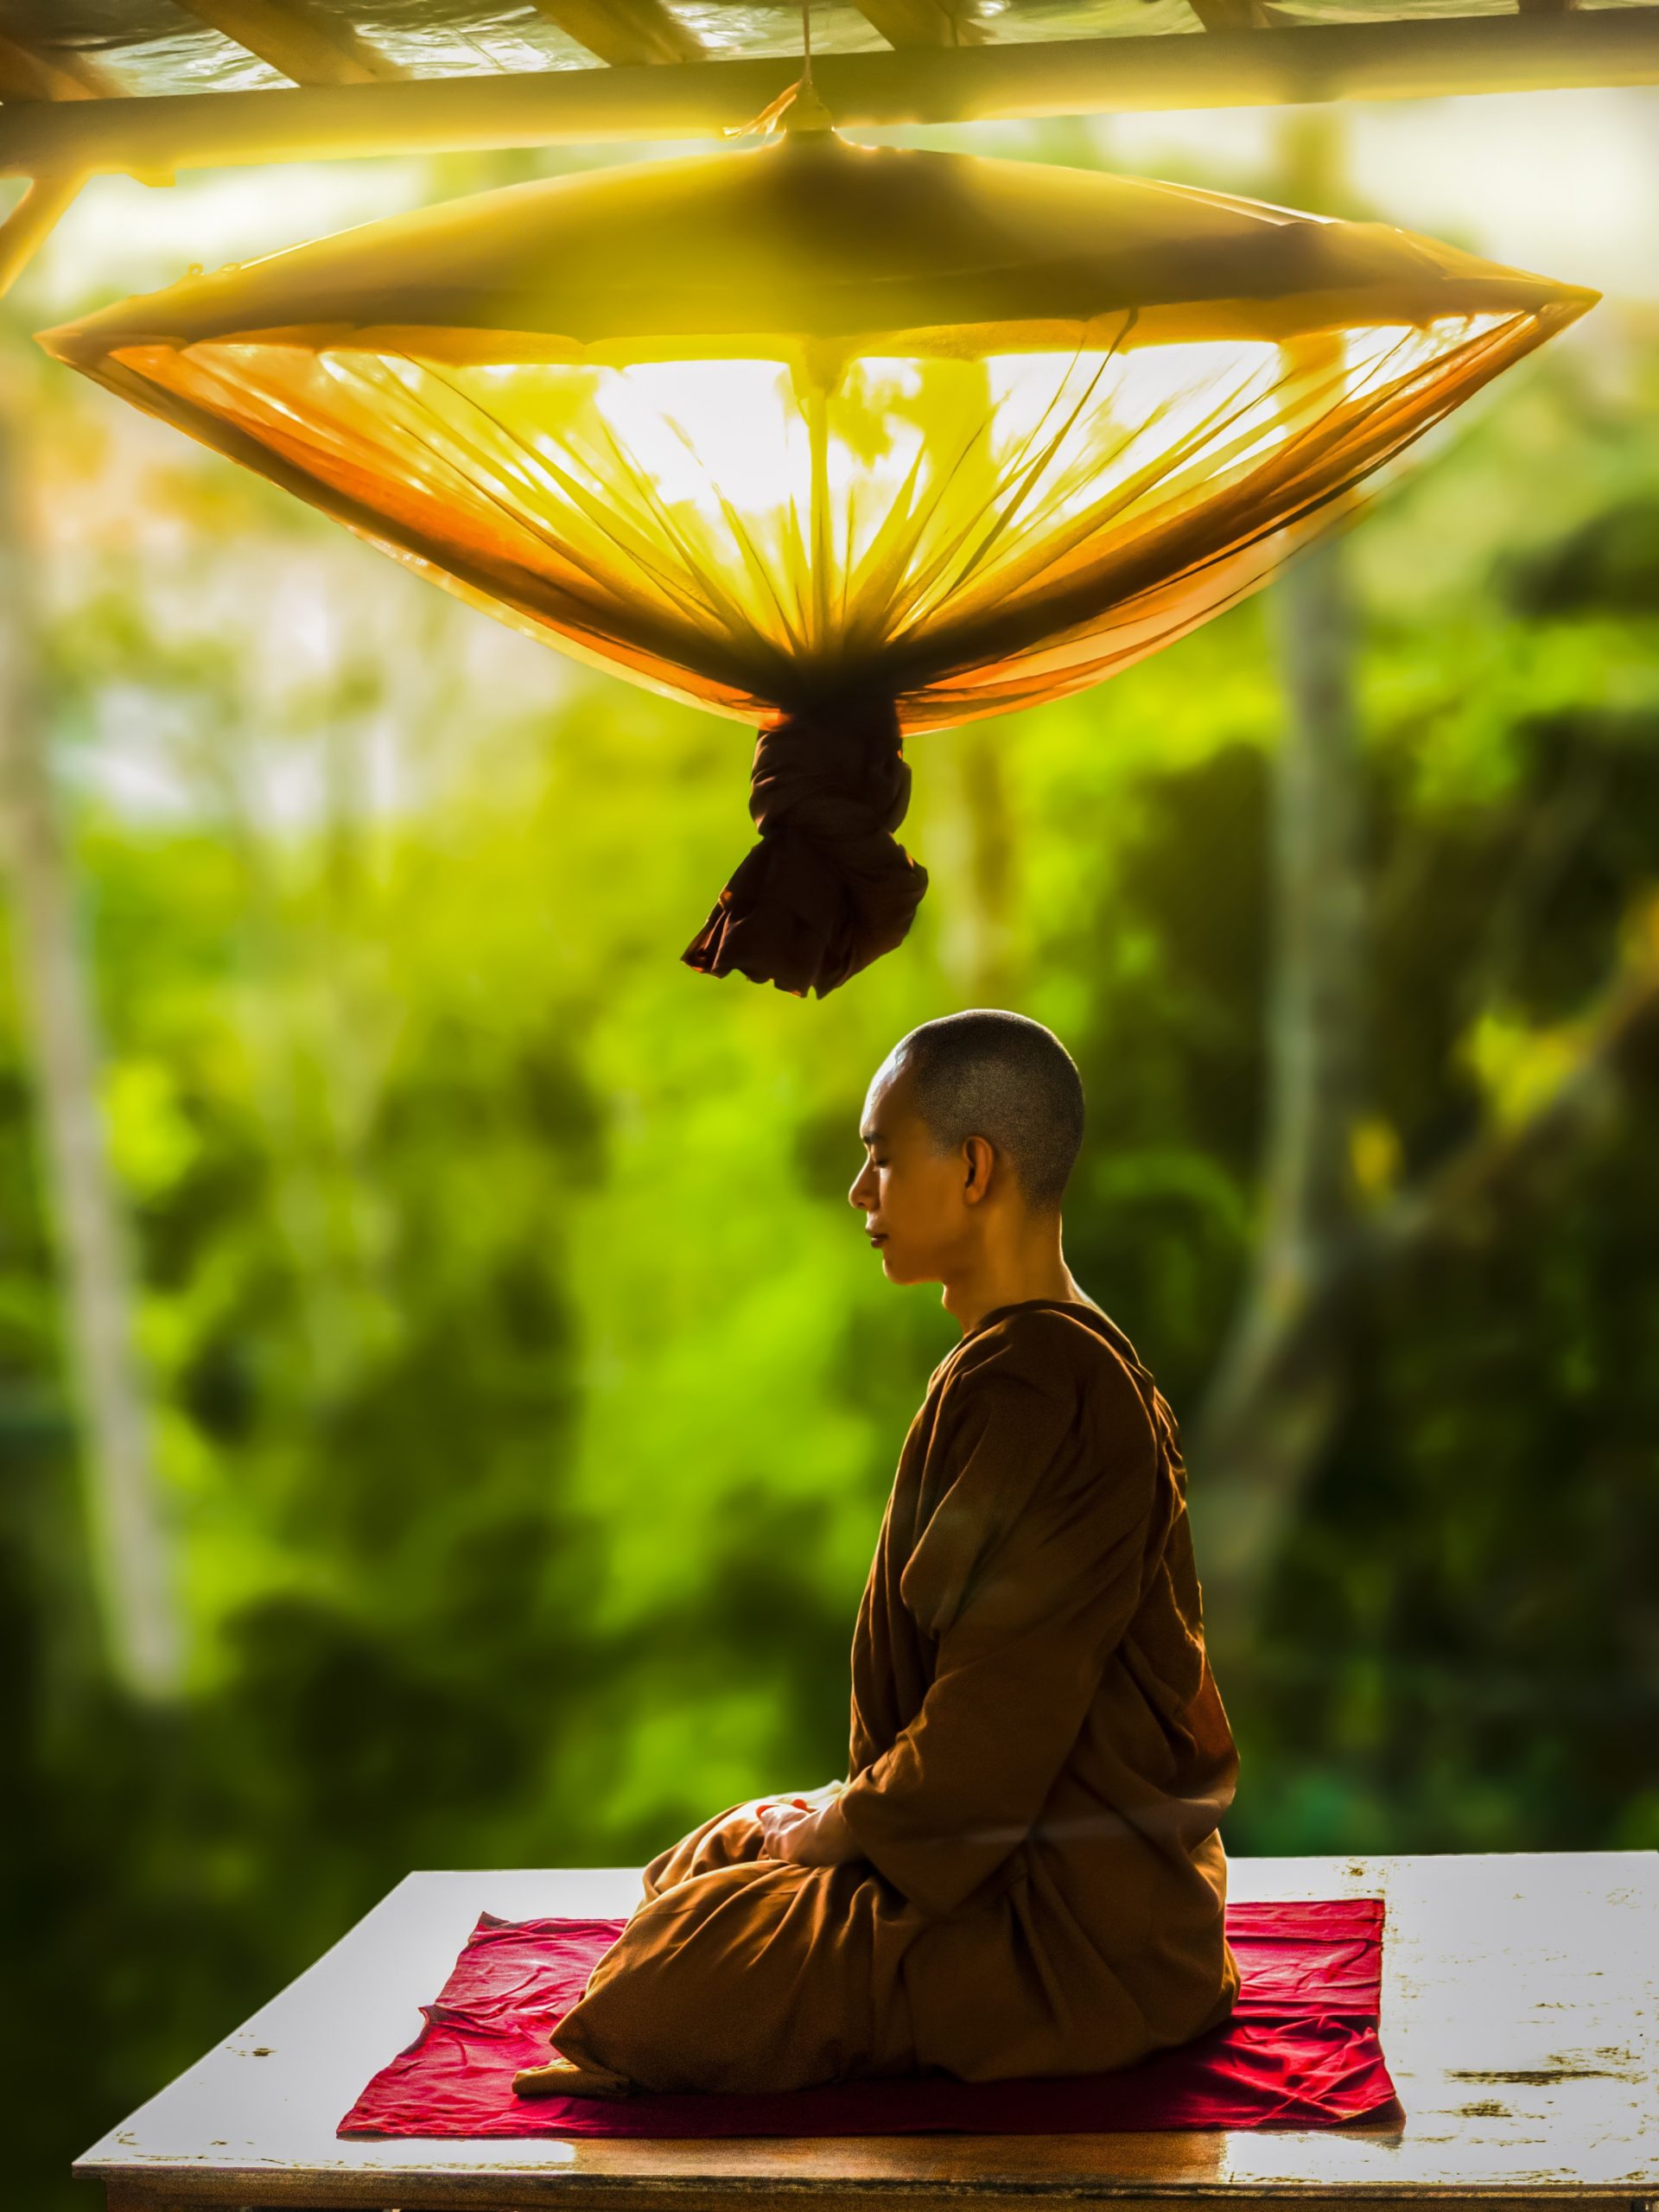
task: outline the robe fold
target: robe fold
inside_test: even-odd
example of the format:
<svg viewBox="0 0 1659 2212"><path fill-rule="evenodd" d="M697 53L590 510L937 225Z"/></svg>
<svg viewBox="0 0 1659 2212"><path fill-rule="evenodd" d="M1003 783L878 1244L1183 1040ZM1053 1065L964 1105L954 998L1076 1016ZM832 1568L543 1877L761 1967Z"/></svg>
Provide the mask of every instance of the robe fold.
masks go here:
<svg viewBox="0 0 1659 2212"><path fill-rule="evenodd" d="M858 1618L853 1650L849 1777L838 1800L863 1859L818 1869L761 1857L758 1801L722 1812L652 1862L640 1904L552 2039L594 2091L779 2091L839 2079L939 2070L965 2080L1107 2071L1202 2033L1227 2017L1238 1992L1238 1969L1224 1938L1225 1859L1217 1829L1236 1784L1237 1755L1206 1653L1173 1418L1126 1338L1096 1307L1074 1301L1027 1300L988 1313L937 1368L906 1441Z"/></svg>

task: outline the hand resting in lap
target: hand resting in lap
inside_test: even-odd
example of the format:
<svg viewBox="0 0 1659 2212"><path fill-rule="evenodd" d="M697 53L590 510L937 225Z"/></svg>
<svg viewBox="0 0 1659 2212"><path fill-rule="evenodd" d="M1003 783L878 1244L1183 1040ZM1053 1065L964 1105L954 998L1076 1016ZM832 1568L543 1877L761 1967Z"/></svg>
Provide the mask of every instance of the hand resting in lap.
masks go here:
<svg viewBox="0 0 1659 2212"><path fill-rule="evenodd" d="M755 1810L764 1833L760 1850L764 1857L808 1866L832 1866L850 1863L864 1856L839 1809L839 1798L845 1785L836 1782L804 1796L761 1801Z"/></svg>

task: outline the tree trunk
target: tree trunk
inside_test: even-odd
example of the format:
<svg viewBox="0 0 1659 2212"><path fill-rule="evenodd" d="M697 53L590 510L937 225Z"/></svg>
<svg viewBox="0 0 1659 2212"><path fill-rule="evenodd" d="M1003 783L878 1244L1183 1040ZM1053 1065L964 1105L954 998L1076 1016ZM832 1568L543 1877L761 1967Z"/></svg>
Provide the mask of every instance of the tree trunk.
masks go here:
<svg viewBox="0 0 1659 2212"><path fill-rule="evenodd" d="M1273 948L1267 1013L1268 1056L1262 1226L1255 1261L1224 1350L1194 1427L1195 1456L1209 1478L1201 1508L1206 1620L1216 1641L1235 1662L1247 1661L1261 1600L1284 1537L1340 1412L1346 1377L1344 1291L1353 1274L1341 1264L1355 1230L1351 1141L1363 1105L1367 911L1354 617L1340 533L1320 539L1291 563L1270 592L1286 717L1273 782ZM1341 121L1311 110L1287 118L1281 135L1281 192L1287 202L1339 213Z"/></svg>
<svg viewBox="0 0 1659 2212"><path fill-rule="evenodd" d="M124 1226L111 1172L99 1102L99 1062L92 1000L48 768L46 704L35 647L38 620L30 593L32 556L22 522L10 423L0 410L0 851L10 878L20 994L31 1051L46 1185L59 1253L65 1334L81 1406L86 1497L96 1580L111 1667L123 1687L145 1698L165 1699L179 1688L183 1641L171 1588L168 1546L150 1457L148 1423L131 1338L131 1301Z"/></svg>
<svg viewBox="0 0 1659 2212"><path fill-rule="evenodd" d="M1352 677L1353 627L1340 538L1321 541L1296 559L1273 590L1287 719L1274 773L1274 940L1268 1014L1268 1070L1262 1229L1251 1277L1196 1428L1197 1452L1211 1481L1203 1503L1206 1611L1217 1639L1237 1645L1246 1641L1267 1575L1341 1404L1344 1365L1332 1258L1352 1230L1351 1139L1362 1108L1365 910L1357 720Z"/></svg>

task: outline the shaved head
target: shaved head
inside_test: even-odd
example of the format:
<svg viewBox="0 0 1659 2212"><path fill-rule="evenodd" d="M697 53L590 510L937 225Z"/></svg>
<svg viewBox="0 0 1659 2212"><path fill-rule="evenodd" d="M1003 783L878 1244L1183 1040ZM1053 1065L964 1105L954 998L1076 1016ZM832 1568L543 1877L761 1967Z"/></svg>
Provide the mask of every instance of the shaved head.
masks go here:
<svg viewBox="0 0 1659 2212"><path fill-rule="evenodd" d="M977 1009L939 1018L909 1033L890 1055L888 1065L906 1077L911 1103L938 1148L948 1151L971 1136L983 1137L1009 1163L1027 1202L1036 1211L1058 1209L1080 1149L1084 1123L1084 1089L1076 1064L1054 1034L1041 1024L1011 1011Z"/></svg>

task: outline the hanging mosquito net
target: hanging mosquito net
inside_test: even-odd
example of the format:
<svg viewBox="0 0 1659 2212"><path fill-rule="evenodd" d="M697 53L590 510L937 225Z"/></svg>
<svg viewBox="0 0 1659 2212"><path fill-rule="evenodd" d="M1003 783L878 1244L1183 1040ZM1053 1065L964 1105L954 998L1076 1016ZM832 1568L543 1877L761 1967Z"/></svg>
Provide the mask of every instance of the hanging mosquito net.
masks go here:
<svg viewBox="0 0 1659 2212"><path fill-rule="evenodd" d="M800 130L750 149L512 187L194 278L41 335L48 351L298 494L476 606L638 683L759 726L749 808L761 835L684 957L693 966L823 994L904 937L927 876L893 839L910 791L903 735L1041 702L1095 683L1176 639L1260 584L1365 475L1596 298L1400 232L1094 172L852 145L827 130Z"/></svg>

